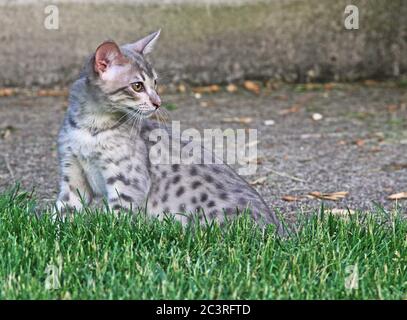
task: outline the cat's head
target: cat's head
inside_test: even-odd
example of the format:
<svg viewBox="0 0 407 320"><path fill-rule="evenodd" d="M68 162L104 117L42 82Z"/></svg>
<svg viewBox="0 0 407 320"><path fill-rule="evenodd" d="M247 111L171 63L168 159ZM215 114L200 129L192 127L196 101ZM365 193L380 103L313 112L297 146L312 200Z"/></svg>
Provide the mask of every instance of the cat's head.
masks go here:
<svg viewBox="0 0 407 320"><path fill-rule="evenodd" d="M120 112L137 115L141 117L147 117L154 113L161 105L161 100L157 92L157 76L151 65L145 60L145 55L152 51L153 47L159 36L160 30L132 43L119 47L114 41L107 41L98 46L95 52L94 57L91 61L92 65L92 79L95 84L104 93L103 95L110 103L112 107L105 111Z"/></svg>

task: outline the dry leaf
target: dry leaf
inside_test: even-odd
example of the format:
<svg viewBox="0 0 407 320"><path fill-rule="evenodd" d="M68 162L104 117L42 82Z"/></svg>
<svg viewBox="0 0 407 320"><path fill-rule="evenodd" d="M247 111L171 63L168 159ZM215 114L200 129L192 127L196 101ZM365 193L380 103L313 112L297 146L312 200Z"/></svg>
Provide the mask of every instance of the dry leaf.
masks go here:
<svg viewBox="0 0 407 320"><path fill-rule="evenodd" d="M368 86L373 86L377 84L378 82L374 80L366 80L365 79L364 84Z"/></svg>
<svg viewBox="0 0 407 320"><path fill-rule="evenodd" d="M10 137L11 133L16 130L13 126L7 126L4 128L0 128L0 139L4 139L5 140Z"/></svg>
<svg viewBox="0 0 407 320"><path fill-rule="evenodd" d="M332 90L334 88L335 84L333 83L327 83L324 85L324 89L327 90Z"/></svg>
<svg viewBox="0 0 407 320"><path fill-rule="evenodd" d="M339 191L341 192L328 193L314 192L310 192L308 195L313 198L316 198L324 200L329 200L336 201L341 199L345 197L348 193L349 192L343 191Z"/></svg>
<svg viewBox="0 0 407 320"><path fill-rule="evenodd" d="M279 113L281 115L285 115L298 112L300 108L300 106L295 104L291 107L286 109L280 110Z"/></svg>
<svg viewBox="0 0 407 320"><path fill-rule="evenodd" d="M255 82L246 80L248 81L244 81L243 85L245 89L254 93L258 95L259 94L261 89L259 84Z"/></svg>
<svg viewBox="0 0 407 320"><path fill-rule="evenodd" d="M288 100L288 96L286 95L279 95L275 96L276 99L282 101L286 101Z"/></svg>
<svg viewBox="0 0 407 320"><path fill-rule="evenodd" d="M230 118L226 118L222 119L222 122L229 123L233 123L248 124L252 122L254 120L250 117L234 117Z"/></svg>
<svg viewBox="0 0 407 320"><path fill-rule="evenodd" d="M229 84L226 88L226 89L229 93L233 93L238 91L238 87L237 86L233 84Z"/></svg>
<svg viewBox="0 0 407 320"><path fill-rule="evenodd" d="M262 185L266 182L267 178L268 177L261 177L257 179L251 182L250 181L250 185Z"/></svg>
<svg viewBox="0 0 407 320"><path fill-rule="evenodd" d="M187 92L186 91L186 86L183 84L179 84L177 88L178 92L183 93Z"/></svg>
<svg viewBox="0 0 407 320"><path fill-rule="evenodd" d="M37 96L46 97L52 97L63 96L67 96L68 94L68 90L64 89L41 89L37 91Z"/></svg>
<svg viewBox="0 0 407 320"><path fill-rule="evenodd" d="M344 140L340 140L340 142L339 140L337 144L340 145L345 145L348 143Z"/></svg>
<svg viewBox="0 0 407 320"><path fill-rule="evenodd" d="M298 196L285 195L284 197L283 195L281 199L285 201L291 202L295 201L299 201L303 198Z"/></svg>
<svg viewBox="0 0 407 320"><path fill-rule="evenodd" d="M0 97L8 96L12 96L14 94L14 90L11 88L0 88Z"/></svg>
<svg viewBox="0 0 407 320"><path fill-rule="evenodd" d="M264 158L262 157L253 156L251 157L247 157L243 159L241 160L243 160L245 164L262 164L264 162Z"/></svg>
<svg viewBox="0 0 407 320"><path fill-rule="evenodd" d="M215 105L213 101L201 101L200 104L200 106L204 108L216 106Z"/></svg>
<svg viewBox="0 0 407 320"><path fill-rule="evenodd" d="M396 200L407 199L407 192L402 192L394 194L393 194L389 196L388 197L389 200Z"/></svg>
<svg viewBox="0 0 407 320"><path fill-rule="evenodd" d="M211 85L209 86L203 86L192 88L192 91L195 93L201 93L199 94L208 93L214 93L219 91L220 89L221 88L217 85Z"/></svg>

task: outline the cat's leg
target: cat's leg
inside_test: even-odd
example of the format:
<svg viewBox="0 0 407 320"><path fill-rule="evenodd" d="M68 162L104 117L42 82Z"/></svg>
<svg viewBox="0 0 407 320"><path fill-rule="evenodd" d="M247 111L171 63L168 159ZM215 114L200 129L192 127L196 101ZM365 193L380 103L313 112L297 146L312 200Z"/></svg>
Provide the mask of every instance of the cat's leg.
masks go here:
<svg viewBox="0 0 407 320"><path fill-rule="evenodd" d="M128 170L130 163L125 163L118 161L114 162L109 162L106 166L102 173L105 183L106 194L109 206L114 212L118 212L122 209L132 209L136 210L139 208L144 208L151 183L147 168L140 165L131 166L132 170Z"/></svg>
<svg viewBox="0 0 407 320"><path fill-rule="evenodd" d="M89 204L92 200L92 192L82 168L78 160L72 155L67 155L61 160L60 167L61 165L60 189L56 205L58 212L62 213L63 218L67 209L72 209L81 210L84 204Z"/></svg>

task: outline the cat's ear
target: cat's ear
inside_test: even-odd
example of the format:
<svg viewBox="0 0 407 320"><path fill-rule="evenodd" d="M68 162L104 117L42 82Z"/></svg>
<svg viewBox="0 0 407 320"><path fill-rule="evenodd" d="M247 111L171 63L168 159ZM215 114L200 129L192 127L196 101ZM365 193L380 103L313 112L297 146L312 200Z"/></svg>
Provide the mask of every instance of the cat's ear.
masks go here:
<svg viewBox="0 0 407 320"><path fill-rule="evenodd" d="M151 52L152 51L155 44L159 37L161 30L160 28L159 30L141 39L134 43L126 45L126 47L139 53L143 55L145 55Z"/></svg>
<svg viewBox="0 0 407 320"><path fill-rule="evenodd" d="M100 74L106 71L109 66L113 64L119 64L123 63L125 59L118 46L115 42L111 41L106 41L99 46L96 50L95 54L94 67L95 72Z"/></svg>

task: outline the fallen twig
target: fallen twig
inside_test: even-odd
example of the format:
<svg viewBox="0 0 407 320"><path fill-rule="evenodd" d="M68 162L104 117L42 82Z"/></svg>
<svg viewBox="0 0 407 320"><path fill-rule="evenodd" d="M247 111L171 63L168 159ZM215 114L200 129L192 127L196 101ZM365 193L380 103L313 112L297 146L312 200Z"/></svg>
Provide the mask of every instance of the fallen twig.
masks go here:
<svg viewBox="0 0 407 320"><path fill-rule="evenodd" d="M13 180L14 180L15 176L14 177L14 173L12 169L8 160L7 156L3 155L4 160L6 165L6 167L9 172L9 173Z"/></svg>
<svg viewBox="0 0 407 320"><path fill-rule="evenodd" d="M269 172L268 171L267 175L271 173L275 174L279 176L285 177L291 179L295 181L302 182L306 182L306 181L300 178L293 176L290 175L284 172L279 172L275 170L268 168L267 169Z"/></svg>

